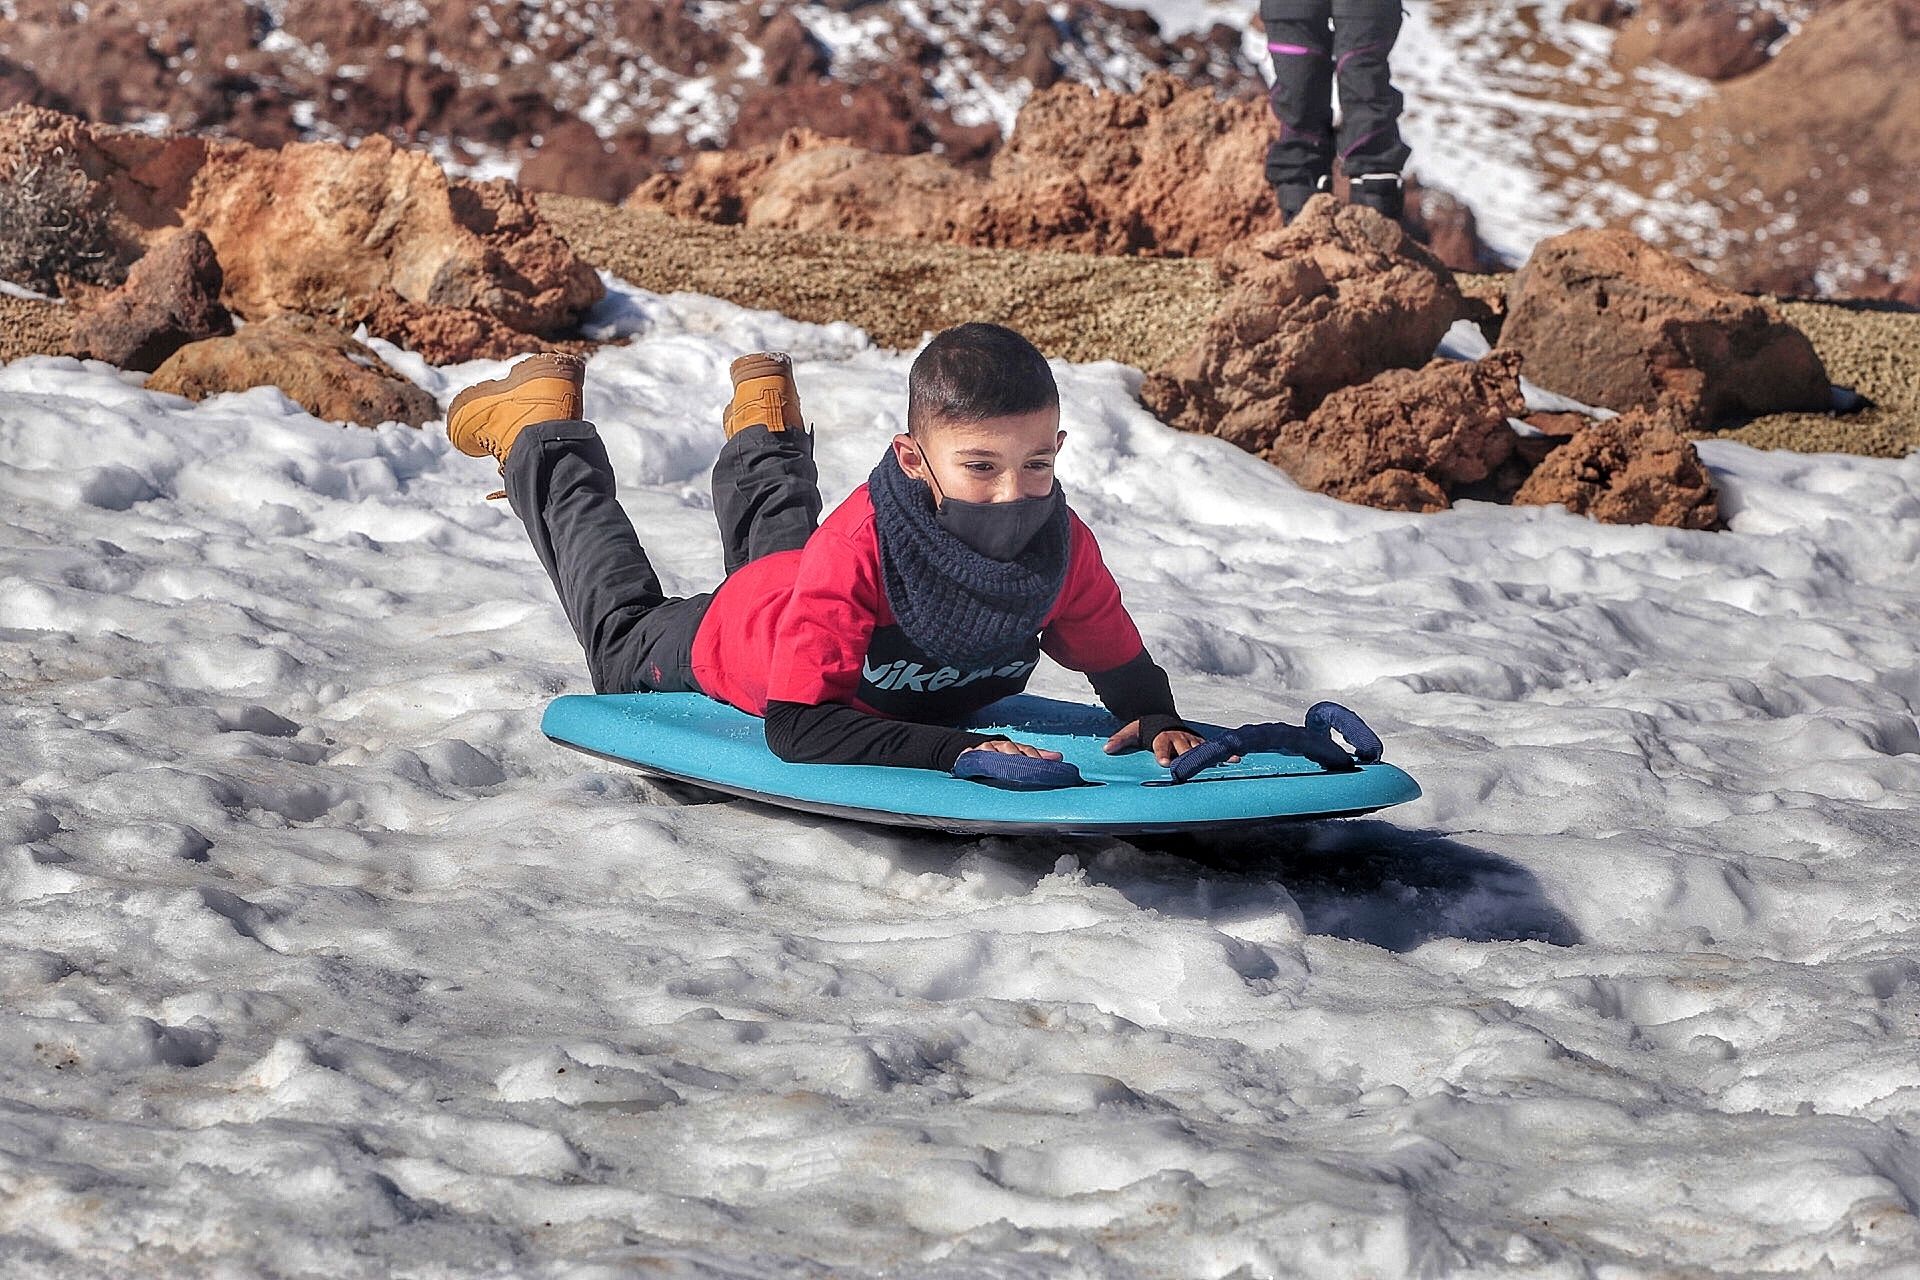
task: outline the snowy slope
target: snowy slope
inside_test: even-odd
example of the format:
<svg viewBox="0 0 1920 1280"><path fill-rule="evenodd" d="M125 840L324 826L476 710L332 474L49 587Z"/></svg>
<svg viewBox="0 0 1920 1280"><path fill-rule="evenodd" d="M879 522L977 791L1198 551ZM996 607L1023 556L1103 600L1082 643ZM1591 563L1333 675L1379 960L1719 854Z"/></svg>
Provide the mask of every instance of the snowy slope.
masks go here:
<svg viewBox="0 0 1920 1280"><path fill-rule="evenodd" d="M1920 1246L1919 1054L1920 688L1920 464L1706 447L1735 525L1723 535L1601 526L1557 512L1472 505L1426 519L1339 505L1215 440L1173 434L1136 407L1125 368L1060 366L1070 438L1062 472L1192 715L1283 718L1330 694L1364 711L1427 796L1376 818L1274 829L1187 857L1121 842L931 838L676 796L540 738L541 703L585 684L576 646L515 520L482 500L492 468L452 453L436 429L347 430L312 420L269 388L191 406L99 365L31 358L0 370L0 1271L41 1275L1281 1276L1907 1274ZM636 523L673 589L710 586L719 571L705 488L729 357L768 344L796 352L831 502L857 483L899 422L908 360L862 338L704 300L616 291L600 322L641 339L593 358L589 387ZM382 348L442 399L493 365L436 370ZM1056 669L1041 692L1079 691Z"/></svg>

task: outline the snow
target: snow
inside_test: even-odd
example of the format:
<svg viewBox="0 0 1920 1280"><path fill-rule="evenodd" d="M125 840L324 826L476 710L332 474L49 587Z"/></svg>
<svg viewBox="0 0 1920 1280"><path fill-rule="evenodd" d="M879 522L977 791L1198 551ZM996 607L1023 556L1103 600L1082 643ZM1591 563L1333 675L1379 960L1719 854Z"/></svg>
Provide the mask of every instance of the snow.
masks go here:
<svg viewBox="0 0 1920 1280"><path fill-rule="evenodd" d="M452 453L440 431L318 423L271 388L189 404L99 364L33 357L0 367L0 1267L30 1275L1357 1276L1909 1275L1916 1250L1920 869L1919 454L1897 462L1703 445L1733 515L1725 533L1603 526L1553 510L1478 504L1423 518L1340 505L1219 441L1170 432L1135 404L1136 370L1059 364L1069 439L1061 472L1190 714L1228 721L1293 717L1328 695L1361 709L1426 796L1370 818L1281 827L1206 844L926 836L699 798L547 743L536 728L546 698L587 687L577 647L488 464ZM636 340L593 357L588 387L635 522L672 591L710 587L720 558L705 488L731 356L770 345L795 352L830 503L856 485L900 422L909 354L874 348L859 331L618 287L596 323ZM494 364L438 369L382 343L380 353L444 401ZM1049 669L1038 692L1080 695L1078 679Z"/></svg>

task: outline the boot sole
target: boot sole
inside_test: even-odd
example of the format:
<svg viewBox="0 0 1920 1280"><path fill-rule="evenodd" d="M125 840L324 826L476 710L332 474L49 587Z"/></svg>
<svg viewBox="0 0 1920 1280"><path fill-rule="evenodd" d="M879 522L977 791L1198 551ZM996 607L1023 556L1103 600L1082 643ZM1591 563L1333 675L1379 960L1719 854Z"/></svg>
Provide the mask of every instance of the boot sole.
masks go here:
<svg viewBox="0 0 1920 1280"><path fill-rule="evenodd" d="M730 364L730 375L733 386L737 387L743 382L757 377L770 376L785 376L791 379L792 367L791 358L783 353L753 353L737 358Z"/></svg>

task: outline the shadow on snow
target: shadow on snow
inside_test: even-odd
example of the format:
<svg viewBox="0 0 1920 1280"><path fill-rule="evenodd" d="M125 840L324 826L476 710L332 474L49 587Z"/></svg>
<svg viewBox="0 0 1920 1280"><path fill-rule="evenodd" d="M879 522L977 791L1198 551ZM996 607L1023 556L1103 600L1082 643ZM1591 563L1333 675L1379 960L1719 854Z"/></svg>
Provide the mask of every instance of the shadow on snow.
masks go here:
<svg viewBox="0 0 1920 1280"><path fill-rule="evenodd" d="M1452 938L1477 942L1531 940L1566 946L1582 941L1576 926L1548 898L1535 876L1521 864L1433 831L1408 830L1383 820L1351 820L1291 824L1211 835L1146 838L1132 842L1143 850L1179 857L1244 883L1279 882L1295 900L1308 932L1365 942L1393 951L1406 951L1435 938ZM1166 903L1143 901L1124 885L1116 884L1132 901L1164 911L1178 911L1178 897ZM1231 910L1230 898L1223 896L1216 909Z"/></svg>

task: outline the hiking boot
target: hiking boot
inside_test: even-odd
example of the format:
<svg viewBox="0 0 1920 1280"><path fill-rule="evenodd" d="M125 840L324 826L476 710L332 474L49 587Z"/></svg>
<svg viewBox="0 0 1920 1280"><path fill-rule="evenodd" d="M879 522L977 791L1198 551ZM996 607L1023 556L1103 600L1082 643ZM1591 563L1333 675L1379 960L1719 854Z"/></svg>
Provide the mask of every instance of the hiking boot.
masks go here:
<svg viewBox="0 0 1920 1280"><path fill-rule="evenodd" d="M1331 178L1323 175L1313 185L1297 184L1281 184L1274 187L1276 199L1283 217L1283 226L1292 224L1313 195L1331 191Z"/></svg>
<svg viewBox="0 0 1920 1280"><path fill-rule="evenodd" d="M447 435L455 447L469 456L494 456L504 475L504 466L517 435L527 426L542 422L584 418L583 390L585 357L561 353L540 353L517 362L505 377L481 382L461 391L453 400L447 414Z"/></svg>
<svg viewBox="0 0 1920 1280"><path fill-rule="evenodd" d="M790 356L780 352L761 352L740 357L732 362L729 371L735 390L722 420L727 439L750 426L763 426L771 432L805 429Z"/></svg>
<svg viewBox="0 0 1920 1280"><path fill-rule="evenodd" d="M1374 209L1396 222L1403 217L1405 196L1401 175L1394 173L1362 174L1349 180L1348 203Z"/></svg>

